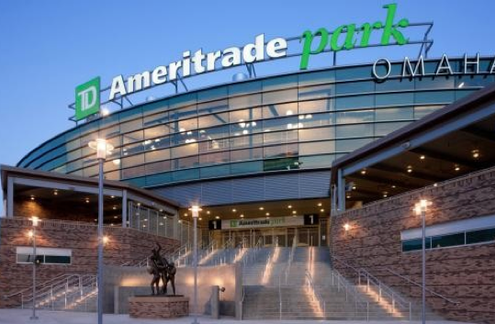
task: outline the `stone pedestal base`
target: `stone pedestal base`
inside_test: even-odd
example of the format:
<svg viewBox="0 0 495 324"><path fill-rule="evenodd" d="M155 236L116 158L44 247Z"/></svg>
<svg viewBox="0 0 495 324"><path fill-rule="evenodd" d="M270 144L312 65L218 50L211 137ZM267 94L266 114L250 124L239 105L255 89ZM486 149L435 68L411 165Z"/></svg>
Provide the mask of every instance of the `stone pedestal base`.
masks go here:
<svg viewBox="0 0 495 324"><path fill-rule="evenodd" d="M180 296L137 296L128 298L129 306L129 316L135 318L152 318L156 319L165 318L174 318L188 315L189 311L189 298Z"/></svg>

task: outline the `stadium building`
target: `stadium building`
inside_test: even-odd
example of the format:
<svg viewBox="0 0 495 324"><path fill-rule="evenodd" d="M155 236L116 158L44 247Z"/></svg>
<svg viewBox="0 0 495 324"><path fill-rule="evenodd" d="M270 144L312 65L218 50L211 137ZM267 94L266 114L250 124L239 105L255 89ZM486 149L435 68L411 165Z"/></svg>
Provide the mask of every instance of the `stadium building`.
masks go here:
<svg viewBox="0 0 495 324"><path fill-rule="evenodd" d="M101 111L78 120L77 126L37 146L14 167L2 167L2 185L5 195L6 217L2 219L2 270L21 269L28 276L29 243L20 232L30 224L25 218L37 214L47 223L44 233L53 239L69 224L78 230L66 230L67 240L46 240L44 280L50 280L79 262L76 257L92 259L89 246L76 248L82 238L88 242L95 224L97 160L88 142L104 137L114 148L104 164L106 232L115 237L106 266L136 265L152 247L142 243L136 251L129 240L162 240L170 253L183 251L176 260L188 264L186 255L191 242L191 205L199 205L203 209L199 218L200 244L205 250L203 265L215 266L238 263L274 266L267 278L266 269L252 273L244 267L244 281L237 283L225 300L235 301L235 306L224 305L223 313L244 318L260 313L260 318L270 318L274 312L258 313L249 304L249 294L257 295L255 276L268 288L285 284L270 277L285 277L285 283L297 280L297 262L310 264L334 258L326 273L316 266L302 272L303 279L307 274L318 303L301 312L301 317L332 318L331 297L318 290L331 284L323 279L355 281L357 288L347 287L355 300L354 317L336 312L335 317L370 319L370 282L381 300L372 307L380 308L382 293L390 297L384 312L395 318L416 319L421 265L418 250L419 223L412 213L415 200L427 196L441 216L427 220L429 283L428 305L431 311L451 319L493 323L493 264L494 224L491 200L493 155L493 107L494 57L467 56L431 58L422 55L417 59L390 60L383 58L372 63L327 67L256 78L253 63L247 64L249 74L225 84L204 87L124 107L125 95L109 101L123 107L107 115ZM14 287L0 274L0 285L10 293L9 306L20 299L18 291L26 286L17 282ZM279 54L284 42L262 41L274 58ZM474 275L447 269L460 266L470 270L475 264L483 267ZM292 313L277 306L274 318L298 318ZM478 195L486 195L477 208L469 208ZM368 281L367 293L358 291L362 279ZM95 260L87 262L87 272L95 271ZM466 288L458 283L464 279L473 281ZM176 89L185 79L176 74ZM62 271L57 266L58 261L68 263ZM120 264L119 251L124 251L125 261ZM150 76L159 81L157 67ZM371 317L382 318L377 309ZM110 97L116 96L113 83ZM78 238L79 226L85 230ZM146 88L146 78L139 87ZM201 300L209 300L206 292ZM9 234L16 238L6 241ZM422 46L432 46L427 40Z"/></svg>

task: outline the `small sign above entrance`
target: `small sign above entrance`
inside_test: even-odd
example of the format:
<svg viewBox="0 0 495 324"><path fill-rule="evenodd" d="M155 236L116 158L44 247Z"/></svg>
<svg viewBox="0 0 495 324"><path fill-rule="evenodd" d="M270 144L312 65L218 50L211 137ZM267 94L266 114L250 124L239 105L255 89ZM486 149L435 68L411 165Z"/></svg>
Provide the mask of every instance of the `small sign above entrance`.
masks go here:
<svg viewBox="0 0 495 324"><path fill-rule="evenodd" d="M301 226L305 225L304 217L296 216L297 217L289 216L286 217L257 218L251 219L222 220L221 221L221 225L216 227L215 229L239 229L262 228L280 227L295 226Z"/></svg>

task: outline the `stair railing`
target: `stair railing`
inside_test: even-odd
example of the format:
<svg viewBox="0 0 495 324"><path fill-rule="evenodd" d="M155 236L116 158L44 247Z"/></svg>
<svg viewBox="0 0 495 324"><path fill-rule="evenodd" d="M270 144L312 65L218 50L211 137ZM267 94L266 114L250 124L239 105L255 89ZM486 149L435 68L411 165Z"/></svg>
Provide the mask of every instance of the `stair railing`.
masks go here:
<svg viewBox="0 0 495 324"><path fill-rule="evenodd" d="M286 267L284 275L285 275L285 283L287 286L288 282L288 278L293 260L295 252L297 245L297 236L294 236L292 243L292 245L288 260L287 267Z"/></svg>
<svg viewBox="0 0 495 324"><path fill-rule="evenodd" d="M320 310L320 311L323 315L324 319L326 316L326 303L319 292L316 288L314 281L309 271L307 270L306 269L305 274L307 283L307 287L311 290L312 294L317 300L319 304Z"/></svg>
<svg viewBox="0 0 495 324"><path fill-rule="evenodd" d="M336 287L339 292L343 290L345 294L345 299L347 302L350 296L354 301L355 313L356 315L358 311L358 307L365 306L366 310L366 321L369 321L369 310L370 312L369 302L363 298L361 294L354 285L353 285L340 274L337 270L333 269L331 273L331 280L332 286Z"/></svg>
<svg viewBox="0 0 495 324"><path fill-rule="evenodd" d="M332 255L332 259L335 260L341 264L346 268L350 269L357 277L357 283L359 286L363 285L363 281L366 287L366 291L370 293L370 288L374 287L374 291L378 296L378 301L381 302L383 298L385 300L388 298L391 305L391 312L392 314L396 312L396 310L401 310L407 313L410 321L412 318L412 303L408 301L398 294L392 289L383 283L378 279L366 270L362 268L358 269L350 265L344 261L337 257L333 256Z"/></svg>
<svg viewBox="0 0 495 324"><path fill-rule="evenodd" d="M422 284L416 282L411 279L396 272L388 268L384 268L384 270L385 270L393 275L402 279L413 285L418 287L422 287ZM461 302L453 300L434 291L428 288L424 289L432 295L440 298L444 300L445 302L450 303L456 305L460 304Z"/></svg>
<svg viewBox="0 0 495 324"><path fill-rule="evenodd" d="M279 276L278 284L279 302L279 320L282 320L282 301L281 284L281 276Z"/></svg>

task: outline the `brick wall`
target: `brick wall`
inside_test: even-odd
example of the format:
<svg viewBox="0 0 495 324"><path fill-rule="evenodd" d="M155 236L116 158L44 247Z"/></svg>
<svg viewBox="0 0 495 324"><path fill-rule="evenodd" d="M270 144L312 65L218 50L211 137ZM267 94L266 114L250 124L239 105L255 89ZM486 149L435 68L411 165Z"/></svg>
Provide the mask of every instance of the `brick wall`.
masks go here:
<svg viewBox="0 0 495 324"><path fill-rule="evenodd" d="M469 175L447 183L376 202L360 209L348 211L332 218L332 253L352 266L364 268L398 291L419 301L421 290L385 270L389 268L421 284L421 251L405 253L401 252L400 232L407 229L421 227L421 217L415 215L412 209L421 197L433 201L426 215L426 225L438 224L455 220L468 219L495 213L495 169L490 169L480 173ZM439 298L431 296L427 293L427 303L436 312L449 319L469 322L486 323L495 323L495 244L486 244L447 248L427 251L426 281L428 288L449 298L461 302L457 306L446 304ZM344 273L351 275L348 270L336 261L335 266ZM342 226L348 222L351 228L346 232Z"/></svg>
<svg viewBox="0 0 495 324"><path fill-rule="evenodd" d="M49 280L59 275L70 273L85 274L96 274L97 266L97 225L66 221L43 220L37 228L37 247L55 247L72 249L72 265L54 265L40 264L37 269L37 281L41 283ZM32 274L32 264L16 264L16 246L32 246L31 240L26 236L31 227L31 221L25 218L17 218L0 218L0 291L2 295L7 295L31 286ZM108 265L120 265L127 262L135 263L144 260L150 253L156 241L160 243L164 249L163 254L179 248L179 241L141 232L131 228L111 227L105 227L104 234L110 238L104 249L104 262ZM0 307L11 306L15 304L15 299L4 300L0 297Z"/></svg>

